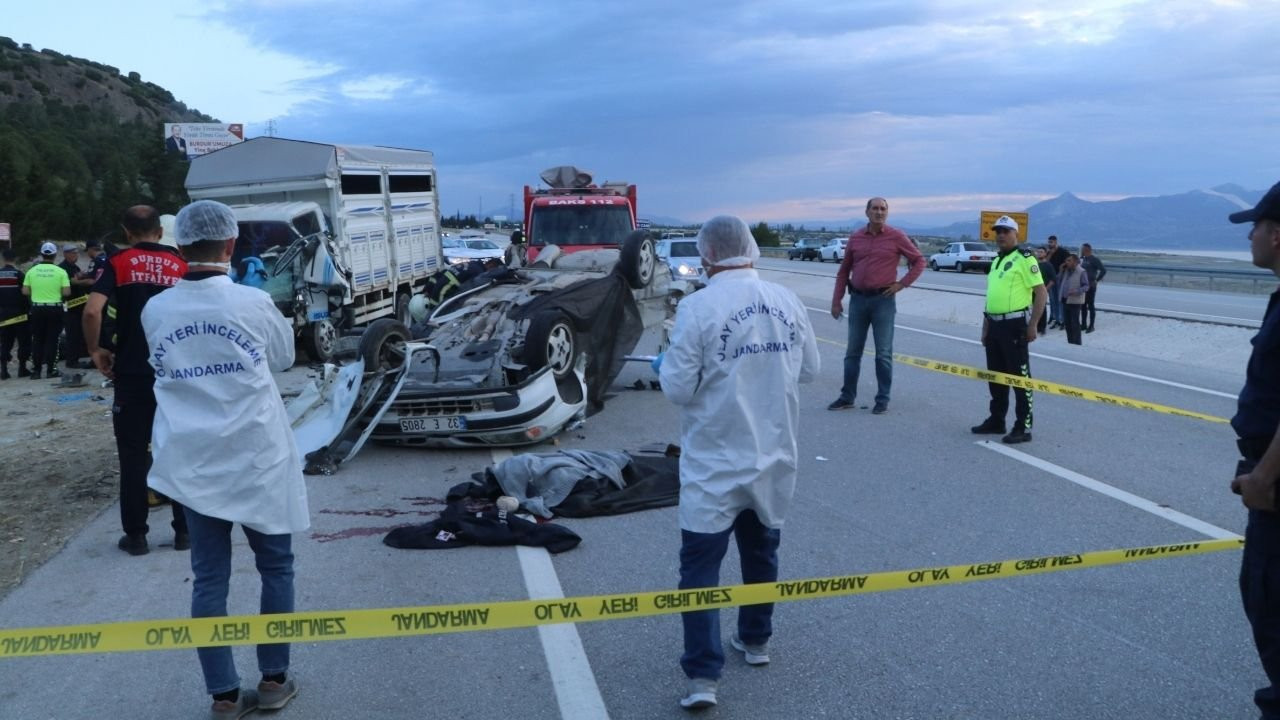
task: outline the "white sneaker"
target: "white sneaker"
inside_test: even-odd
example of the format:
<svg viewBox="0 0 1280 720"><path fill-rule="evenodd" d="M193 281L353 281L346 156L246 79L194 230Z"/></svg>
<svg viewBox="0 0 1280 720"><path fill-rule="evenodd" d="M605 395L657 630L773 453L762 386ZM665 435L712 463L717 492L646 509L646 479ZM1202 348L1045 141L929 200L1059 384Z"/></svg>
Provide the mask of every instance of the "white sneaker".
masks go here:
<svg viewBox="0 0 1280 720"><path fill-rule="evenodd" d="M768 655L767 644L748 644L744 642L735 634L731 640L731 646L735 649L744 653L744 658L747 664L756 666L768 664L770 660Z"/></svg>
<svg viewBox="0 0 1280 720"><path fill-rule="evenodd" d="M691 678L688 682L688 690L686 696L680 700L680 707L691 710L699 710L717 706L716 693L718 682L714 680L702 678Z"/></svg>

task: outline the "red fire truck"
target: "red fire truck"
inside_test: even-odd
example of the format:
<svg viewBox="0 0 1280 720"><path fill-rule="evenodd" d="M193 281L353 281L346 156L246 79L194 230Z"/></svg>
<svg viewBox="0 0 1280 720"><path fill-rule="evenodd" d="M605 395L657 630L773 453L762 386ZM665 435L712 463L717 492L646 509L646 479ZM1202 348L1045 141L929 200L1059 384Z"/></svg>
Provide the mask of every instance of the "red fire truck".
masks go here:
<svg viewBox="0 0 1280 720"><path fill-rule="evenodd" d="M527 261L532 263L543 247L556 244L564 254L587 249L618 248L629 233L637 228L636 202L637 186L621 182L606 182L596 186L592 174L572 166L559 166L545 171L539 176L549 187L537 189L524 186L524 235L528 246Z"/></svg>

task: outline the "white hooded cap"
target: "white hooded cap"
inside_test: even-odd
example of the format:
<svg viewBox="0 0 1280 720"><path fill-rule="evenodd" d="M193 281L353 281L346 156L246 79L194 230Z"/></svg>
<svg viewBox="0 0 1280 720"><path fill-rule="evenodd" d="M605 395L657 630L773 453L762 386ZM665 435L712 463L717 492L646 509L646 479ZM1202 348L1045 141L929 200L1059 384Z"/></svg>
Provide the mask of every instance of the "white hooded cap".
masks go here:
<svg viewBox="0 0 1280 720"><path fill-rule="evenodd" d="M702 225L696 238L696 242L699 253L708 266L725 268L744 267L754 263L760 256L759 248L746 223L738 217L725 215L712 218Z"/></svg>
<svg viewBox="0 0 1280 720"><path fill-rule="evenodd" d="M234 214L230 207L220 202L209 200L198 200L181 209L175 219L175 230L177 245L184 246L207 240L225 240L238 238L239 228Z"/></svg>

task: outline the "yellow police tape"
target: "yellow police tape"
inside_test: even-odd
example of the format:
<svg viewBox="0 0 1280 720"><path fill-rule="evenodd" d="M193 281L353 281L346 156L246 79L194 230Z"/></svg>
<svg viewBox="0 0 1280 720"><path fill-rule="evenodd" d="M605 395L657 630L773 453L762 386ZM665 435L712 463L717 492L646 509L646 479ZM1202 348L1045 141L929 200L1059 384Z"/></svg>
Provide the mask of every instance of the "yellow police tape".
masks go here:
<svg viewBox="0 0 1280 720"><path fill-rule="evenodd" d="M1221 417L1076 387L1063 384L999 372L953 363L944 362L895 353L894 361L923 369L935 371L975 380L1077 398L1125 408L1144 410L1216 423L1228 423L1229 419ZM821 341L841 347L845 344L826 338L817 338ZM868 355L873 355L872 351L864 351Z"/></svg>
<svg viewBox="0 0 1280 720"><path fill-rule="evenodd" d="M85 295L66 301L64 305L65 309L72 309L84 304L87 302L88 296ZM23 315L14 317L0 322L0 327L4 327L28 321L28 315Z"/></svg>
<svg viewBox="0 0 1280 720"><path fill-rule="evenodd" d="M971 582L1137 562L1165 557L1198 555L1243 547L1242 537L990 562L709 588L585 596L558 599L372 609L305 612L271 615L248 615L195 619L178 619L0 630L0 658L32 656L175 649L287 642L369 639L532 627L549 624L626 619L737 606L836 597Z"/></svg>

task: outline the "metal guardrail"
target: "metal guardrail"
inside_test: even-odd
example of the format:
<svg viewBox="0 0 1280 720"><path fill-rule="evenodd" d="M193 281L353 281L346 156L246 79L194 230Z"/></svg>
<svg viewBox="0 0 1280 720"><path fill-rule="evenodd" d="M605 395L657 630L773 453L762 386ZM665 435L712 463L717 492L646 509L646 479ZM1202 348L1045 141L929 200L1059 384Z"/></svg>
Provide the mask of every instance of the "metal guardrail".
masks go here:
<svg viewBox="0 0 1280 720"><path fill-rule="evenodd" d="M1174 287L1182 287L1220 291L1248 292L1254 294L1273 292L1277 279L1275 274L1261 270L1236 270L1232 269L1115 263L1105 263L1109 279L1112 274L1131 275L1134 284L1154 284L1150 281L1159 278L1167 278L1167 282L1158 284Z"/></svg>

